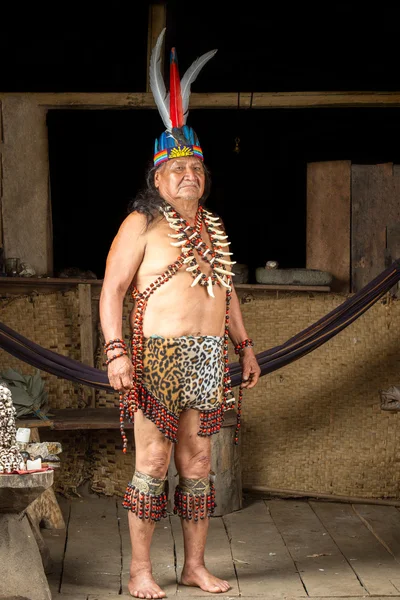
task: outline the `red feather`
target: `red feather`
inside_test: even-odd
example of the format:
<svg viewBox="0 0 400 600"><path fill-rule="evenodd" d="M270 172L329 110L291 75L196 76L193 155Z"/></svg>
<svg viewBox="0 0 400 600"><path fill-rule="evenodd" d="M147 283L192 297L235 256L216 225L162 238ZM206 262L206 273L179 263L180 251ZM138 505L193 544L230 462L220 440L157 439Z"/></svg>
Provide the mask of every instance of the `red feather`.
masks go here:
<svg viewBox="0 0 400 600"><path fill-rule="evenodd" d="M177 59L175 48L172 48L170 62L170 116L173 128L180 128L184 125L183 118L182 102L180 80Z"/></svg>

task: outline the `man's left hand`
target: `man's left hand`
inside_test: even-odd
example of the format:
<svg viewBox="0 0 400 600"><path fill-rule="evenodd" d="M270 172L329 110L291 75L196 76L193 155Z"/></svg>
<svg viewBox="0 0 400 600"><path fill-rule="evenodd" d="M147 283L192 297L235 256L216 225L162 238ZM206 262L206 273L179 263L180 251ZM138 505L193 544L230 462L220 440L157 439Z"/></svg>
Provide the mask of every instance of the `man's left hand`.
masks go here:
<svg viewBox="0 0 400 600"><path fill-rule="evenodd" d="M241 388L251 389L256 385L261 374L261 370L259 366L255 354L251 347L243 349L242 354L240 357L240 362L242 369L242 379Z"/></svg>

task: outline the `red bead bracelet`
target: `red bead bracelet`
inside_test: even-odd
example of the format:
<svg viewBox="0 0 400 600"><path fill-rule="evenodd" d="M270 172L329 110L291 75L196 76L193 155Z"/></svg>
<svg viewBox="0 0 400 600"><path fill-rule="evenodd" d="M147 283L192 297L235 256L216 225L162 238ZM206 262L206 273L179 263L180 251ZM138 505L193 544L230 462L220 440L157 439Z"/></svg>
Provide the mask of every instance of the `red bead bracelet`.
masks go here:
<svg viewBox="0 0 400 600"><path fill-rule="evenodd" d="M108 351L121 348L121 349L126 350L127 350L127 346L124 340L117 338L113 340L111 340L107 343L104 344L104 352L106 355Z"/></svg>
<svg viewBox="0 0 400 600"><path fill-rule="evenodd" d="M246 339L241 342L234 347L235 354L240 354L240 351L246 347L252 347L255 345L254 344L253 340L248 338L249 339Z"/></svg>
<svg viewBox="0 0 400 600"><path fill-rule="evenodd" d="M110 356L105 362L105 366L107 366L114 360L125 355L127 355L127 350L123 350L121 353Z"/></svg>

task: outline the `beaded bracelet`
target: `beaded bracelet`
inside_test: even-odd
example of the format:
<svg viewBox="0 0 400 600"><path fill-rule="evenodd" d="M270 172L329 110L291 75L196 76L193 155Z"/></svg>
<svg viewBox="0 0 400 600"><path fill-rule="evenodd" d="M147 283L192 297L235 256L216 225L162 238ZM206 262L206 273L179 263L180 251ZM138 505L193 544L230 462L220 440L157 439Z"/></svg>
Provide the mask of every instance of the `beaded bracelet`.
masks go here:
<svg viewBox="0 0 400 600"><path fill-rule="evenodd" d="M107 343L104 344L104 354L107 354L108 351L120 348L126 350L127 350L127 348L126 343L121 339L117 338L113 340L111 340Z"/></svg>
<svg viewBox="0 0 400 600"><path fill-rule="evenodd" d="M126 350L127 348L125 344L117 343L116 344L108 345L107 346L104 350L104 354L107 354L109 351L117 349L121 349Z"/></svg>
<svg viewBox="0 0 400 600"><path fill-rule="evenodd" d="M246 339L241 342L234 347L235 354L240 354L240 351L246 347L252 347L255 345L254 344L253 340L248 338L249 339Z"/></svg>
<svg viewBox="0 0 400 600"><path fill-rule="evenodd" d="M127 350L123 350L121 353L110 356L105 362L105 366L107 366L114 360L125 355L127 355Z"/></svg>

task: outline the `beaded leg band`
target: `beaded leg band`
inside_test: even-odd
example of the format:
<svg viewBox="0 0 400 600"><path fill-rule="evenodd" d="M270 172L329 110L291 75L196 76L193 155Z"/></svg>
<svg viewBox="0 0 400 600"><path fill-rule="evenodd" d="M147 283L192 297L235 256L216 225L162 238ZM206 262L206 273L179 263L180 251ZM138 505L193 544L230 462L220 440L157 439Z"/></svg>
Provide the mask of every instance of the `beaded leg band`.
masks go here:
<svg viewBox="0 0 400 600"><path fill-rule="evenodd" d="M133 512L141 519L156 521L160 521L162 518L167 516L167 495L165 491L165 485L166 479L160 479L135 471L134 475L130 484L128 484L124 497L123 503L123 507Z"/></svg>
<svg viewBox="0 0 400 600"><path fill-rule="evenodd" d="M197 521L206 517L211 517L216 507L215 500L215 493L213 481L213 477L198 479L182 478L180 477L178 486L176 487L174 501L174 514L178 514L182 519Z"/></svg>

